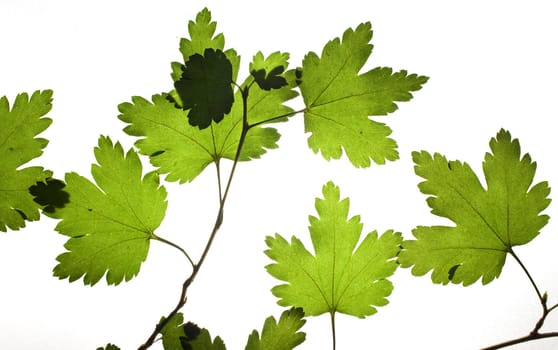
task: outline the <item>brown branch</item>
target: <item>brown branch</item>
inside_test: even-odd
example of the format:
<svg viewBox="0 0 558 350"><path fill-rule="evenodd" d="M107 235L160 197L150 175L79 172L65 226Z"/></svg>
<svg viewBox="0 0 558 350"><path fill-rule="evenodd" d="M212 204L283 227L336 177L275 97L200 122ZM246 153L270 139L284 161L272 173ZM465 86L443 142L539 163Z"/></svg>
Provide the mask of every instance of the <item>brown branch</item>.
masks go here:
<svg viewBox="0 0 558 350"><path fill-rule="evenodd" d="M193 269L191 275L187 278L183 284L179 301L173 310L157 324L153 331L145 343L139 346L138 350L145 350L152 346L156 340L157 336L177 313L183 308L187 301L187 290L195 279L208 254L217 233L223 221L223 215L224 207L232 182L236 167L239 161L241 152L249 129L247 121L247 108L248 88L241 89L243 101L243 122L242 129L233 164L225 190L220 202L218 213L211 233L199 261L193 265Z"/></svg>

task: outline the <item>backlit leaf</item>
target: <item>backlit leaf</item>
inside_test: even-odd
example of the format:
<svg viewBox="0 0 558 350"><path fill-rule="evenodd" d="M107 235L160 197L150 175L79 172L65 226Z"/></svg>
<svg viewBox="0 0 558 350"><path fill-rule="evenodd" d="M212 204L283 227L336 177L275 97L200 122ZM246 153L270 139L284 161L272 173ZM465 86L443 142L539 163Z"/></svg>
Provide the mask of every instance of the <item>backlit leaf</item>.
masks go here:
<svg viewBox="0 0 558 350"><path fill-rule="evenodd" d="M390 230L379 236L376 231L367 234L358 246L362 230L359 215L348 219L349 199L340 200L339 188L330 182L323 187L324 199L316 199L316 207L319 217L310 216L310 234L315 254L310 253L298 238L292 237L290 245L280 234L267 238L266 242L269 248L266 253L275 263L268 265L267 270L272 276L287 283L273 287L272 293L280 299L278 303L283 306L301 307L308 316L339 312L363 318L376 312L375 306L382 306L388 303L386 297L390 295L393 288L391 282L387 278L393 274L397 267L395 258L400 249L401 235Z"/></svg>
<svg viewBox="0 0 558 350"><path fill-rule="evenodd" d="M38 220L40 216L39 211L40 205L33 200L33 196L29 192L29 188L39 182L43 182L53 174L39 166L21 167L26 163L40 156L48 143L47 139L35 137L48 128L52 120L44 116L51 110L52 90L35 91L30 98L27 93L17 95L11 109L8 99L4 96L0 100L0 231L17 230L25 226L25 220Z"/></svg>
<svg viewBox="0 0 558 350"><path fill-rule="evenodd" d="M299 331L305 323L303 309L291 309L283 312L278 322L271 316L266 319L260 336L255 329L249 337L245 350L291 350L305 341L305 333Z"/></svg>
<svg viewBox="0 0 558 350"><path fill-rule="evenodd" d="M343 149L354 167L369 167L371 158L376 164L383 164L387 160L394 160L398 158L396 141L388 137L392 132L388 126L376 120L371 120L368 116L381 116L393 112L397 109L396 101L409 101L412 97L411 92L419 90L429 78L413 74L409 74L404 70L394 73L391 68L377 67L362 74L358 74L372 52L372 47L369 43L372 37L371 23L363 23L354 30L348 29L341 40L337 38L325 44L321 58L312 51L304 57L302 68L299 72L300 88L306 107L304 116L305 124L305 131L311 133L307 143L314 152L320 152L325 159L339 159Z"/></svg>
<svg viewBox="0 0 558 350"><path fill-rule="evenodd" d="M137 154L132 149L125 154L120 143L113 144L109 137L101 137L95 154L98 164L93 164L91 171L96 184L75 173L68 173L65 178L66 184L65 191L69 192L70 202L62 208L55 210L51 216L61 220L56 227L57 232L70 237L65 246L68 251L56 257L59 263L54 269L54 275L62 279L67 278L72 282L82 277L85 284L95 285L106 273L107 284L118 284L124 280L128 281L138 273L142 262L146 259L150 240L164 217L167 205L165 189L159 185L158 174L151 172L142 177L142 166Z"/></svg>
<svg viewBox="0 0 558 350"><path fill-rule="evenodd" d="M483 168L487 186L486 190L468 164L457 161L449 161L437 152L433 156L425 151L413 153L416 174L425 179L419 186L420 191L431 196L427 200L433 214L447 218L454 222L455 226L419 226L412 231L417 240L405 240L399 259L402 267L412 267L412 274L420 276L432 270L432 282L446 284L450 282L458 284L471 285L481 278L484 285L500 275L508 253L512 252L512 247L530 242L548 222L549 216L539 214L551 203L548 197L550 190L546 181L532 186L536 165L527 154L521 156L519 141L511 138L510 132L502 130L490 142L491 153L486 153Z"/></svg>

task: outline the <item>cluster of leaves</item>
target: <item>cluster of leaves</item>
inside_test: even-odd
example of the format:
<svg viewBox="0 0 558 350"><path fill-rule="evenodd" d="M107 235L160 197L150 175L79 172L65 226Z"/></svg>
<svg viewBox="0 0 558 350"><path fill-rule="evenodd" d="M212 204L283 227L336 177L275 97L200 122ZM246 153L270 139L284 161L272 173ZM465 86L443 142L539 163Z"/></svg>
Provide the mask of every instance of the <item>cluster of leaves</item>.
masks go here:
<svg viewBox="0 0 558 350"><path fill-rule="evenodd" d="M294 308L284 311L281 315L278 322L272 315L266 319L260 335L256 329L249 335L245 350L290 350L302 343L305 339L305 333L299 331L306 321L303 319L304 315L303 310ZM218 336L213 339L207 329L202 328L191 322L184 323L184 319L182 313L177 313L165 326L161 332L163 345L165 350L226 350L226 347L222 339ZM113 344L108 344L103 348L99 348L96 350L119 350L120 348Z"/></svg>
<svg viewBox="0 0 558 350"><path fill-rule="evenodd" d="M239 83L240 56L232 49L225 49L224 35L217 33L209 11L204 8L188 26L190 37L179 42L184 63L171 63L173 88L167 93L153 95L150 100L137 96L119 106L119 119L126 123L125 133L139 138L130 151L103 135L99 139L91 172L94 181L71 171L63 181L52 179L52 173L38 166L19 168L41 154L48 141L37 137L52 121L44 116L51 107L52 91L18 95L11 110L5 97L0 100L0 153L4 160L0 165L0 230L23 228L26 220L38 220L40 207L46 215L59 220L55 230L69 238L54 270L54 275L72 282L83 278L84 284L94 285L105 276L107 283L116 285L137 275L148 254L151 240L163 242L183 251L194 269L185 283L177 308L159 322L150 338L140 349L147 349L160 334L165 350L225 349L224 341L185 319L179 311L186 301L186 290L194 280L221 222L226 196L238 162L260 158L270 149L277 148L280 132L266 124L284 122L296 114L303 114L310 149L328 159L339 159L343 153L356 168L398 159L397 145L388 126L370 118L395 112L398 102L409 101L429 78L380 66L360 74L372 51L370 23L364 23L325 44L320 56L310 51L297 69L289 69L289 53L254 54L247 77ZM394 285L387 279L400 267L411 267L414 275L423 275L432 270L432 282L470 285L481 278L484 285L499 276L508 254L520 262L512 247L530 242L546 224L549 217L540 213L550 204L548 183L532 184L536 167L528 155L521 156L519 142L503 129L490 142L491 153L487 153L483 164L486 190L467 163L449 161L439 153L414 152L415 173L426 180L418 185L434 214L450 219L456 226L419 226L413 230L414 240L404 240L398 231L370 232L361 239L363 225L359 216L349 217L349 199L341 199L340 190L331 181L323 186L323 198L316 198L317 217L311 215L309 231L314 253L310 252L296 236L289 242L279 234L268 237L266 254L273 262L265 268L272 276L285 283L271 289L281 306L293 307L282 314L278 322L271 316L265 322L260 335L256 330L248 338L246 349L289 350L304 342L303 317L330 313L335 340L334 316L338 312L363 318L387 304ZM184 249L156 234L167 210L166 189L160 182L160 173L170 182L191 182L211 164L216 164L221 207L209 242L199 262L192 261ZM534 283L545 313L532 333L537 335L547 314L558 306L547 307L547 300ZM234 163L223 190L219 163L226 158ZM285 104L300 94L305 107L297 112ZM139 155L147 156L156 170L144 174ZM117 345L109 344L100 350L117 350Z"/></svg>

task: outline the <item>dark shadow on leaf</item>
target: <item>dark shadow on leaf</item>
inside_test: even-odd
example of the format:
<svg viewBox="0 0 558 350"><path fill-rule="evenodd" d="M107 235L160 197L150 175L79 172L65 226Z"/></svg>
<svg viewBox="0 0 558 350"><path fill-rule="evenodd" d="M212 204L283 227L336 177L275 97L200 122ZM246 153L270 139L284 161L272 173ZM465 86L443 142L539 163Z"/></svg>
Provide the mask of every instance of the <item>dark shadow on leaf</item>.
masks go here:
<svg viewBox="0 0 558 350"><path fill-rule="evenodd" d="M160 151L157 151L153 153L150 155L148 156L151 157L155 157L164 153L166 151L162 150L158 150Z"/></svg>
<svg viewBox="0 0 558 350"><path fill-rule="evenodd" d="M448 278L450 281L453 280L456 270L462 265L458 264L449 269L448 274Z"/></svg>
<svg viewBox="0 0 558 350"><path fill-rule="evenodd" d="M284 77L280 76L284 71L284 66L278 66L274 68L270 71L267 75L265 69L253 70L251 74L260 88L266 91L269 91L273 89L279 89L283 87L289 85Z"/></svg>
<svg viewBox="0 0 558 350"><path fill-rule="evenodd" d="M297 67L295 71L295 75L296 79L295 81L297 86L299 86L302 82L302 69L301 67Z"/></svg>
<svg viewBox="0 0 558 350"><path fill-rule="evenodd" d="M180 337L180 341L183 349L186 350L192 350L192 346L191 346L190 342L194 341L200 334L201 333L201 329L195 324L191 322L187 322L187 323L183 325L183 328L185 336L184 337Z"/></svg>
<svg viewBox="0 0 558 350"><path fill-rule="evenodd" d="M210 126L212 122L220 122L231 110L232 105L234 101L234 93L232 85L232 64L221 50L215 50L208 48L203 55L197 54L191 55L186 63L182 68L183 72L181 78L174 83L175 89L178 96L182 102L184 110L189 110L188 119L190 125L199 127L199 129L204 129ZM177 96L171 96L176 102Z"/></svg>
<svg viewBox="0 0 558 350"><path fill-rule="evenodd" d="M14 209L24 220L28 220L28 218L26 214L22 211L18 209Z"/></svg>
<svg viewBox="0 0 558 350"><path fill-rule="evenodd" d="M65 183L59 179L49 178L44 182L38 182L30 187L29 191L34 198L35 202L42 206L45 213L54 213L57 208L63 208L69 201L70 194L63 190Z"/></svg>

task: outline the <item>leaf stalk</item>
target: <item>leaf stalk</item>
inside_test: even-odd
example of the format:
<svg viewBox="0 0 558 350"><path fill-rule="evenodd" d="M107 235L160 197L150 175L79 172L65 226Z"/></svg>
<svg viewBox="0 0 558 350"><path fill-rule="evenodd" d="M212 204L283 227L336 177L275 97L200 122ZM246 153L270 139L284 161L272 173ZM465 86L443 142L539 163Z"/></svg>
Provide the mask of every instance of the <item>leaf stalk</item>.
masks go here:
<svg viewBox="0 0 558 350"><path fill-rule="evenodd" d="M553 332L541 333L539 332L543 325L549 313L558 308L558 303L549 308L547 305L547 293L542 294L530 273L519 257L515 253L510 247L508 252L518 263L527 276L537 295L542 307L542 315L531 332L528 335L507 341L481 349L484 350L495 350L517 344L550 337L558 337L558 332Z"/></svg>
<svg viewBox="0 0 558 350"><path fill-rule="evenodd" d="M331 328L332 332L332 349L335 350L336 350L336 336L335 317L335 311L330 311Z"/></svg>
<svg viewBox="0 0 558 350"><path fill-rule="evenodd" d="M188 254L183 248L176 244L159 236L158 236L153 233L151 238L171 246L177 249L185 255L189 262L192 266L194 269L195 265L195 264L191 258Z"/></svg>

